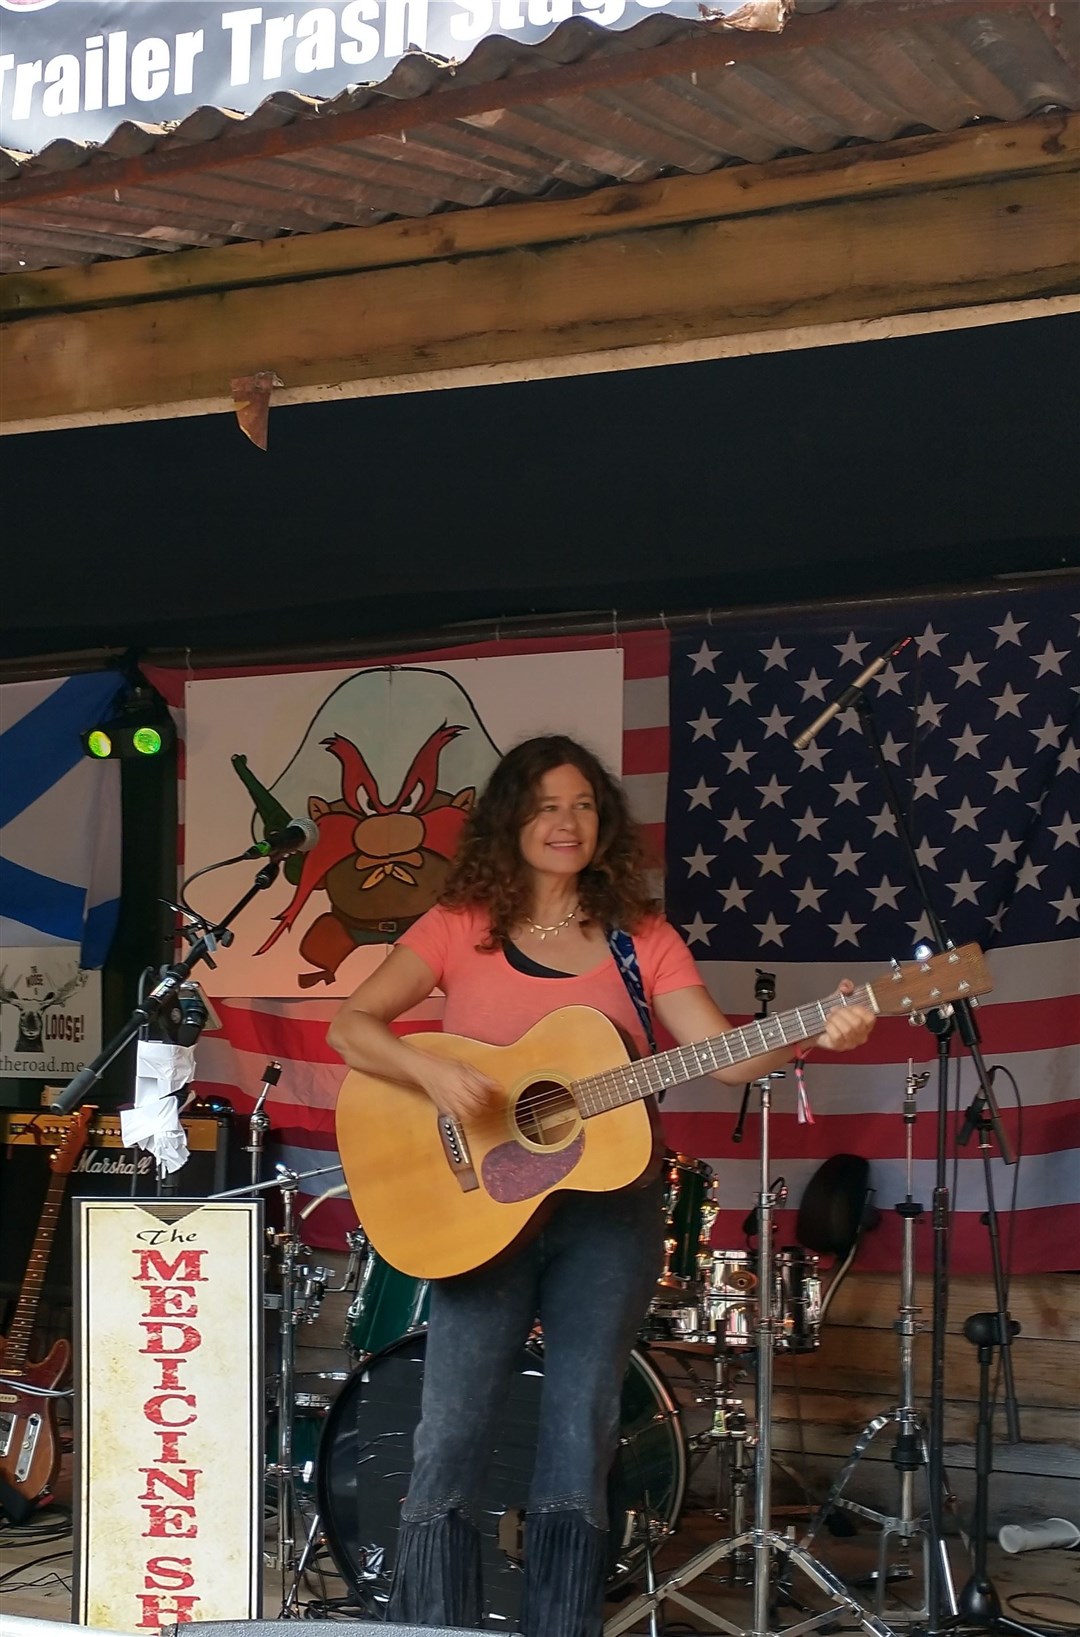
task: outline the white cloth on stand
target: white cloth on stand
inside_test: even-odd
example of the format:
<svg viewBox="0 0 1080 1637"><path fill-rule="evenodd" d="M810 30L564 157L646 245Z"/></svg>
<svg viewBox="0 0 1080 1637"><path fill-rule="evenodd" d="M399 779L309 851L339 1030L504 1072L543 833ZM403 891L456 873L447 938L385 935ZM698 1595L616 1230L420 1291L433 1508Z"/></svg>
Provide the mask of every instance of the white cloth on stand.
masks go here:
<svg viewBox="0 0 1080 1637"><path fill-rule="evenodd" d="M181 1168L188 1158L188 1142L179 1115L178 1093L194 1079L194 1047L161 1042L139 1041L137 1049L136 1085L134 1108L120 1110L122 1140L125 1145L143 1148L151 1154L162 1172L168 1174Z"/></svg>

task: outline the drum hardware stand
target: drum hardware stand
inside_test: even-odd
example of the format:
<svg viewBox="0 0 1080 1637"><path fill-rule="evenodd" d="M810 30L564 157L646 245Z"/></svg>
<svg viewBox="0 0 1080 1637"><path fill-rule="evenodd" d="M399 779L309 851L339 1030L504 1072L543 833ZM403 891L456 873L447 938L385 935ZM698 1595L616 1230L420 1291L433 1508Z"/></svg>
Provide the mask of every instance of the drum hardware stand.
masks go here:
<svg viewBox="0 0 1080 1637"><path fill-rule="evenodd" d="M341 1170L337 1164L297 1173L278 1163L275 1178L210 1196L214 1200L243 1197L276 1188L282 1193L283 1221L281 1230L273 1234L272 1245L280 1252L281 1286L280 1299L272 1304L278 1308L278 1367L276 1401L278 1444L276 1460L266 1464L266 1476L274 1482L277 1518L275 1550L266 1554L266 1561L281 1571L282 1601L279 1619L298 1614L301 1576L309 1558L319 1520L317 1515L308 1531L299 1559L296 1554L298 1521L303 1522L296 1490L296 1478L306 1475L292 1461L295 1408L295 1335L298 1322L313 1323L324 1295L330 1290L328 1269L299 1266L298 1256L308 1253L299 1240L295 1222L295 1200L299 1181ZM261 1131L257 1140L261 1149Z"/></svg>
<svg viewBox="0 0 1080 1637"><path fill-rule="evenodd" d="M887 1625L863 1608L836 1577L786 1536L770 1528L771 1474L771 1410L775 1329L773 1275L773 1212L776 1201L769 1184L769 1121L771 1105L771 1079L767 1075L755 1083L760 1093L761 1123L758 1211L760 1237L757 1345L757 1369L754 1525L750 1530L706 1548L674 1572L652 1591L642 1594L604 1624L604 1637L616 1637L630 1630L644 1613L651 1614L661 1602L670 1601L691 1612L711 1630L727 1633L729 1637L775 1637L768 1629L772 1554L780 1555L786 1567L799 1567L830 1600L830 1606L784 1628L784 1637L834 1626L839 1610L846 1610L872 1637L895 1637ZM682 1590L710 1568L749 1546L753 1556L753 1612L750 1626L737 1626L685 1595Z"/></svg>
<svg viewBox="0 0 1080 1637"><path fill-rule="evenodd" d="M890 1618L922 1621L929 1617L929 1589L931 1577L931 1534L928 1517L914 1515L914 1487L916 1473L929 1464L925 1425L915 1408L914 1363L914 1337L927 1328L919 1319L920 1308L915 1303L915 1226L924 1214L924 1206L913 1198L913 1144L918 1092L929 1081L929 1071L913 1072L913 1063L909 1060L903 1107L906 1143L906 1197L894 1207L902 1222L902 1268L898 1319L894 1325L899 1337L900 1367L900 1402L893 1410L873 1417L860 1432L851 1455L812 1520L802 1544L807 1550L835 1507L880 1525L878 1569L857 1584L876 1585L876 1611L882 1616L886 1581L912 1577L906 1560L914 1539L922 1538L923 1571L923 1604L915 1609L890 1610ZM842 1493L857 1464L879 1432L891 1424L899 1430L890 1458L900 1477L899 1515L886 1514L842 1497ZM942 1551L941 1571L950 1610L954 1616L958 1608L947 1555ZM890 1567L886 1563L889 1539L897 1536L902 1562ZM955 1496L946 1488L943 1499L950 1508L955 1508Z"/></svg>
<svg viewBox="0 0 1080 1637"><path fill-rule="evenodd" d="M270 1088L277 1085L281 1075L281 1064L273 1059L264 1069L262 1086L257 1100L248 1119L249 1140L244 1150L250 1157L250 1179L253 1189L258 1182L262 1167L262 1159L266 1133L270 1127L270 1120L263 1110Z"/></svg>
<svg viewBox="0 0 1080 1637"><path fill-rule="evenodd" d="M754 991L755 998L759 1003L758 1010L754 1015L756 1020L760 1021L768 1015L769 1005L776 999L776 974L755 968L756 976ZM745 1085L737 1121L732 1134L733 1143L742 1143L743 1129L753 1086L753 1081Z"/></svg>

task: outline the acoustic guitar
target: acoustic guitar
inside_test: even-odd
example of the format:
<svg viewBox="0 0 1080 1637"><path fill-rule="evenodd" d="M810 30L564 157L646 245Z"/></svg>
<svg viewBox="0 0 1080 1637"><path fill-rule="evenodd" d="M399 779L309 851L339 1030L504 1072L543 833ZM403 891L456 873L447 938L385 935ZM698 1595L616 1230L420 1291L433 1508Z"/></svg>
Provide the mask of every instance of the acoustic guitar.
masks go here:
<svg viewBox="0 0 1080 1637"><path fill-rule="evenodd" d="M462 1122L439 1113L423 1091L353 1070L346 1076L339 1096L336 1120L338 1145L352 1201L374 1247L391 1266L418 1278L443 1278L474 1269L496 1258L525 1233L544 1201L559 1190L608 1191L631 1185L646 1175L654 1152L654 1122L643 1100L660 1091L820 1034L832 1009L845 1004L867 1004L877 1015L914 1017L958 999L986 993L993 986L980 949L973 944L890 971L844 1000L837 996L764 1018L718 1036L631 1062L617 1028L602 1013L579 1005L556 1010L510 1046L496 1047L454 1035L429 1032L405 1037L419 1050L470 1061L503 1089L490 1111Z"/></svg>
<svg viewBox="0 0 1080 1637"><path fill-rule="evenodd" d="M68 1179L87 1140L87 1129L96 1108L85 1105L72 1116L56 1150L50 1158L51 1176L17 1305L0 1354L0 1479L25 1503L32 1506L52 1489L61 1462L55 1398L39 1395L40 1390L52 1391L60 1387L70 1372L71 1348L69 1341L60 1337L41 1361L28 1363L29 1348L60 1209Z"/></svg>

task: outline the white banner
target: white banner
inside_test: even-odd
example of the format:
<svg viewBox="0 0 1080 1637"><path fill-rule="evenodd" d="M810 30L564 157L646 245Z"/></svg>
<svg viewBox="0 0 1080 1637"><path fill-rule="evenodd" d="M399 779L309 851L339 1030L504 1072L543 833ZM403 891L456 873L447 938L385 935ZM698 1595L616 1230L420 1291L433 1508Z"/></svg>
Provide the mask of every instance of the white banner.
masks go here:
<svg viewBox="0 0 1080 1637"><path fill-rule="evenodd" d="M261 1205L256 1202L137 1201L104 1198L77 1200L76 1331L76 1539L73 1620L124 1631L157 1631L167 1623L255 1618L261 1610L263 1508L261 1360Z"/></svg>
<svg viewBox="0 0 1080 1637"><path fill-rule="evenodd" d="M4 948L0 962L0 1078L51 1078L75 1076L101 1049L100 973L81 969L78 945L58 945L40 948Z"/></svg>
<svg viewBox="0 0 1080 1637"><path fill-rule="evenodd" d="M189 682L186 693L185 873L233 856L294 817L315 820L320 840L312 851L288 860L278 880L237 917L234 944L215 952L216 969L199 967L199 983L218 996L344 996L385 957L398 934L437 900L471 805L503 751L535 733L567 733L587 743L617 775L621 771L623 654L614 648L416 664ZM254 878L258 865L249 862L201 878L191 886L191 906L210 919L222 919Z"/></svg>

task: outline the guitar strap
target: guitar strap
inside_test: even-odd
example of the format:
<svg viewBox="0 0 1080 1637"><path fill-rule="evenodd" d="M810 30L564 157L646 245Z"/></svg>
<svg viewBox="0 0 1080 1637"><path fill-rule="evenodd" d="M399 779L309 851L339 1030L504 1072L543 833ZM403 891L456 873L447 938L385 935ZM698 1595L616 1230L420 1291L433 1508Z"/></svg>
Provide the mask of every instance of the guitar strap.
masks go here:
<svg viewBox="0 0 1080 1637"><path fill-rule="evenodd" d="M657 1045L649 1006L645 995L643 982L633 940L628 933L620 929L608 929L607 940L621 977L638 1014L652 1053L657 1054Z"/></svg>

